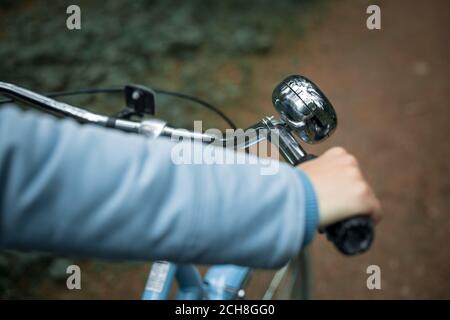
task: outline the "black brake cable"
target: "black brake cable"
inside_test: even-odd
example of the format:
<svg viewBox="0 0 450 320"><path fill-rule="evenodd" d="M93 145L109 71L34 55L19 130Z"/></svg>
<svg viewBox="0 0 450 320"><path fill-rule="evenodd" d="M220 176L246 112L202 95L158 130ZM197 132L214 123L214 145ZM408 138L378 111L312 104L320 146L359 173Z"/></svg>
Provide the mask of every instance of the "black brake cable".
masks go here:
<svg viewBox="0 0 450 320"><path fill-rule="evenodd" d="M215 113L231 126L232 129L236 130L237 128L233 121L221 111L212 105L207 102L196 97L181 93L159 89L152 88L156 93L164 95L171 96L183 99L192 101L198 104ZM123 93L123 88L103 88L99 89L87 89L73 90L54 92L50 92L43 95L53 98L57 97L68 96L80 95L85 94L108 93ZM14 101L13 99L9 99L0 101L0 104L8 103Z"/></svg>

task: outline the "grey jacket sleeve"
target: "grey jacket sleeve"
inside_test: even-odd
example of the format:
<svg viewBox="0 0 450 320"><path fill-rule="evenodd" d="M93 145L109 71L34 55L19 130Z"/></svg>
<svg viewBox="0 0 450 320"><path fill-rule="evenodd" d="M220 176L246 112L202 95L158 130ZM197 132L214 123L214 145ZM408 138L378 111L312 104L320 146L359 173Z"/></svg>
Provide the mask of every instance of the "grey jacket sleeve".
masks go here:
<svg viewBox="0 0 450 320"><path fill-rule="evenodd" d="M58 254L134 260L166 260L181 262L216 264L228 263L257 267L277 267L284 264L312 239L317 223L317 206L313 189L306 175L300 171L280 163L278 173L274 175L261 175L260 164L229 165L177 165L170 158L175 143L163 138L154 140L89 125L80 125L70 120L57 120L51 116L28 112L10 106L0 108L0 248L44 251Z"/></svg>

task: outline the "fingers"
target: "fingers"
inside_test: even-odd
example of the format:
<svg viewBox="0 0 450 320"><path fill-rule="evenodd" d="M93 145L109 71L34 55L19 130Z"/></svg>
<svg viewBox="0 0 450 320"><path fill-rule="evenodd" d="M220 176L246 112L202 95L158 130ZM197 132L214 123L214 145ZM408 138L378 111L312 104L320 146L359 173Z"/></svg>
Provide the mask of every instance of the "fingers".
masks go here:
<svg viewBox="0 0 450 320"><path fill-rule="evenodd" d="M327 155L328 156L338 156L347 154L347 152L343 147L337 146L339 147L333 147L329 149L325 152L324 151L323 156Z"/></svg>
<svg viewBox="0 0 450 320"><path fill-rule="evenodd" d="M322 156L332 159L336 162L340 164L351 166L359 166L359 164L355 156L349 153L348 151L341 147L333 147L325 152Z"/></svg>
<svg viewBox="0 0 450 320"><path fill-rule="evenodd" d="M381 205L375 193L368 183L367 182L361 175L361 179L360 183L364 184L364 190L361 196L362 196L361 200L363 204L364 207L362 212L364 212L370 214L375 223L377 223L382 220L380 219L382 218L381 211Z"/></svg>
<svg viewBox="0 0 450 320"><path fill-rule="evenodd" d="M381 210L381 205L374 192L364 177L356 157L348 152L347 150L342 147L333 147L326 151L322 156L326 157L336 165L335 170L341 170L345 171L346 175L352 179L355 192L355 198L359 199L359 204L361 211L370 214L375 222L377 223L382 219Z"/></svg>
<svg viewBox="0 0 450 320"><path fill-rule="evenodd" d="M373 201L373 210L372 215L374 222L379 223L382 219L382 209L381 204L374 194Z"/></svg>

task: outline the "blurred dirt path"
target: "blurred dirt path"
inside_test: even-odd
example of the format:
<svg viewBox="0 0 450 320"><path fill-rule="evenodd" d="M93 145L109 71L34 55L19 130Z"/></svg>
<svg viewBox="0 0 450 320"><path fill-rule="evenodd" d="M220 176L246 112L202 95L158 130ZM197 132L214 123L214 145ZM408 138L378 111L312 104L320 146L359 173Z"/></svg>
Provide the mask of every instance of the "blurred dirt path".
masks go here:
<svg viewBox="0 0 450 320"><path fill-rule="evenodd" d="M368 1L343 1L330 1L329 10L325 16L310 24L304 35L282 39L280 44L270 56L256 58L253 65L255 84L238 116L242 125L274 112L270 103L270 94L275 84L287 75L297 73L306 75L318 83L337 109L339 125L335 135L326 142L308 149L316 154L334 145L342 145L355 154L382 201L385 217L377 229L377 237L372 251L360 257L346 258L340 255L320 235L313 244L315 279L314 298L450 298L450 217L448 208L450 204L450 149L449 138L450 128L449 97L450 48L448 40L450 1L379 1L382 14L382 31L369 31L366 27ZM366 267L372 264L380 265L382 275L382 290L369 291L366 287Z"/></svg>

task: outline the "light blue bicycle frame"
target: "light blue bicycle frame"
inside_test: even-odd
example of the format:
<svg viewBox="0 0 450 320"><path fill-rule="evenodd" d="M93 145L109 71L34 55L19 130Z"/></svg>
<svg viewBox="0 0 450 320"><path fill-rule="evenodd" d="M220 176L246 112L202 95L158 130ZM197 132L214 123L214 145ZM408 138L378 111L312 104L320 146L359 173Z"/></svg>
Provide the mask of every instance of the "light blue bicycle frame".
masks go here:
<svg viewBox="0 0 450 320"><path fill-rule="evenodd" d="M244 298L245 294L244 288L252 270L251 268L233 265L217 265L210 267L202 279L196 267L191 264L179 264L163 261L156 261L152 266L142 298L144 300L167 300L170 296L174 281L178 282L178 289L176 293L175 298L179 300L231 300ZM308 250L305 248L289 263L276 272L262 299L269 300L273 298L276 292L284 299L310 299L312 283L310 260ZM283 289L279 288L284 278ZM291 275L286 277L287 273Z"/></svg>
<svg viewBox="0 0 450 320"><path fill-rule="evenodd" d="M240 291L249 275L251 271L250 268L232 265L220 265L210 267L203 280L194 264L176 264L164 261L156 261L152 266L144 292L142 296L142 300L165 300L169 298L173 282L176 278L178 285L178 290L176 294L176 299L183 300L199 300L203 299L220 300L231 300L240 296Z"/></svg>

